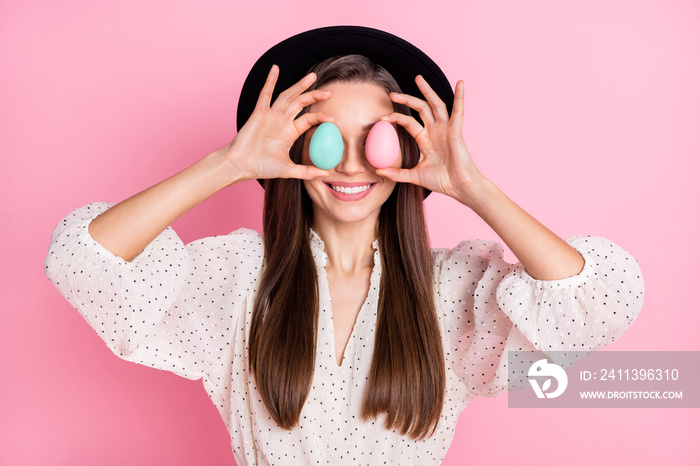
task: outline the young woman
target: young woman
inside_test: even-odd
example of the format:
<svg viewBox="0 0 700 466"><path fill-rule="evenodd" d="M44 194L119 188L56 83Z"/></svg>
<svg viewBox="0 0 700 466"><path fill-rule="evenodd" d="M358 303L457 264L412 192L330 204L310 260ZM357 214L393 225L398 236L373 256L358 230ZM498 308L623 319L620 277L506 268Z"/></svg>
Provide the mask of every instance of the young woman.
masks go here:
<svg viewBox="0 0 700 466"><path fill-rule="evenodd" d="M308 49L315 43L348 43L369 54L380 38L394 45L401 63L403 50L434 72L434 63L400 38L368 28L339 27L310 31L277 45L257 63L269 71L252 110L239 103L239 132L231 143L170 178L118 204L95 203L75 210L56 227L46 262L46 274L119 357L195 379L201 379L231 433L233 451L238 464L353 464L360 463L439 464L447 452L460 411L477 395L494 396L508 389L507 350L594 350L609 344L629 327L641 308L643 284L637 262L620 247L603 238L575 237L563 241L512 202L476 169L462 137L463 83L458 81L454 95L436 92L423 77L398 68L394 75L362 55ZM265 180L264 235L245 229L183 245L169 225L187 210L227 186L251 179ZM421 203L430 190L453 198L483 217L519 259L518 265L504 262L500 244L472 240L460 243L455 249L430 250ZM363 146L370 128L379 121L390 121L399 133L401 154L391 168L377 169L368 162ZM340 163L328 171L312 166L308 147L314 132L322 122L334 122L345 143ZM278 95L277 80L286 67L271 65L294 50L303 50L318 65ZM401 92L398 82L411 75L422 97Z"/></svg>

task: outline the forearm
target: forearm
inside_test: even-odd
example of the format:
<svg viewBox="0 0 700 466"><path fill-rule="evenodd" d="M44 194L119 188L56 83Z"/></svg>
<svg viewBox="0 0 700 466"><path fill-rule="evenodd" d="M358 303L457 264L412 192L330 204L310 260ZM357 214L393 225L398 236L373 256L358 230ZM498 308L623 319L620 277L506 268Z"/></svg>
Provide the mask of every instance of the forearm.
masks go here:
<svg viewBox="0 0 700 466"><path fill-rule="evenodd" d="M215 193L227 186L241 181L232 170L231 164L216 151L173 176L123 201L101 214L90 223L88 230L93 239L115 255L129 261L137 255L163 231L183 214Z"/></svg>
<svg viewBox="0 0 700 466"><path fill-rule="evenodd" d="M463 195L458 200L471 208L492 228L511 250L532 277L541 280L556 280L576 275L583 269L584 261L580 254L563 240L531 216L511 200L490 181L485 178L480 178L468 197Z"/></svg>

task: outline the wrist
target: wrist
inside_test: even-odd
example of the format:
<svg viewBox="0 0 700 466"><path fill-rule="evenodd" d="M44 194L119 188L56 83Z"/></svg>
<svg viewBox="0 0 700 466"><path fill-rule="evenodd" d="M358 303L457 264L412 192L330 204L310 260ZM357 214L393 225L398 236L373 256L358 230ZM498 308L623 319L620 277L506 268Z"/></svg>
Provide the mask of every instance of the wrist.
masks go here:
<svg viewBox="0 0 700 466"><path fill-rule="evenodd" d="M203 169L207 171L211 186L215 186L217 191L237 183L250 179L229 160L225 155L226 147L209 154L198 162L202 165Z"/></svg>
<svg viewBox="0 0 700 466"><path fill-rule="evenodd" d="M458 187L457 192L454 198L474 211L481 216L487 210L490 203L500 192L493 182L479 173L475 178L468 183L464 183Z"/></svg>

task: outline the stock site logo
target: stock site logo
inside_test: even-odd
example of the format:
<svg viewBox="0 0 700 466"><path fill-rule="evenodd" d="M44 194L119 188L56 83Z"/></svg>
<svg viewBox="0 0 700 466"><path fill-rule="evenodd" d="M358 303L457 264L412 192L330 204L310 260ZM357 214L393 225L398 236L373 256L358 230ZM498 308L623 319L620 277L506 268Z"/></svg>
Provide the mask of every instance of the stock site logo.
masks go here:
<svg viewBox="0 0 700 466"><path fill-rule="evenodd" d="M546 359L541 359L532 364L528 372L528 380L538 398L554 398L560 396L566 389L568 382L568 378L566 373L559 365L552 363L548 363ZM547 390L551 387L552 377L557 381L556 390L548 393ZM537 378L543 378L546 377L541 387Z"/></svg>

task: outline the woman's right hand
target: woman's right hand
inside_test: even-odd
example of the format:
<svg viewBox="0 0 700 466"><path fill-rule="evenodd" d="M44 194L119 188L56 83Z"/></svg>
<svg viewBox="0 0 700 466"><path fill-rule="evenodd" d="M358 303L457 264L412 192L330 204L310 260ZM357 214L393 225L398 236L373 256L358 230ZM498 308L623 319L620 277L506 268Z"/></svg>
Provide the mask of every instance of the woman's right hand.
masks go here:
<svg viewBox="0 0 700 466"><path fill-rule="evenodd" d="M330 116L320 113L310 113L294 119L303 108L317 101L328 99L331 92L318 90L302 93L317 79L313 73L308 75L280 95L271 107L270 102L279 69L273 65L252 115L231 143L225 147L208 155L189 167L149 188L134 195L105 211L89 224L89 235L114 255L130 261L181 215L226 186L248 179L287 178L309 179L322 176L328 176L328 172L313 166L296 165L289 157L289 150L296 139L314 125L333 120Z"/></svg>
<svg viewBox="0 0 700 466"><path fill-rule="evenodd" d="M280 69L273 64L252 114L230 144L218 151L234 166L237 180L284 178L310 179L329 175L328 171L313 166L299 165L291 161L289 151L296 139L313 126L326 122L330 122L334 119L325 113L307 113L295 119L303 108L317 101L328 99L331 95L330 91L319 90L303 93L316 79L314 72L307 75L291 87L280 94L274 103L270 105L271 98Z"/></svg>

